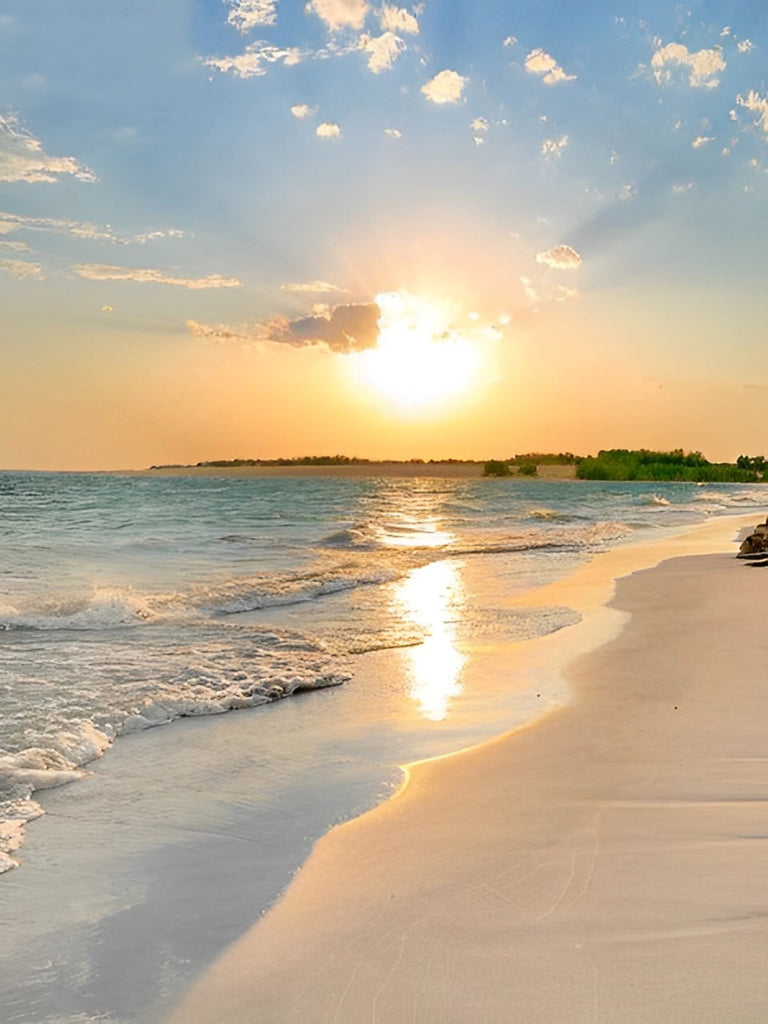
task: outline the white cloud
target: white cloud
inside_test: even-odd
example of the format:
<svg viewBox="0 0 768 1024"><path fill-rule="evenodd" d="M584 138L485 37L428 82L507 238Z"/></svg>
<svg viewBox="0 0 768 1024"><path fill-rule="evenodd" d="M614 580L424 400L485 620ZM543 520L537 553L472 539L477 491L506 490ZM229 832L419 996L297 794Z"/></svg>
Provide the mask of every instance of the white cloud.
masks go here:
<svg viewBox="0 0 768 1024"><path fill-rule="evenodd" d="M574 249L567 245L559 245L551 249L537 254L535 258L538 263L542 264L554 269L573 270L579 267L582 262L582 258Z"/></svg>
<svg viewBox="0 0 768 1024"><path fill-rule="evenodd" d="M374 348L378 341L381 310L376 303L341 305L314 315L291 320L285 317L274 317L265 322L248 325L232 326L224 324L208 325L192 320L186 321L186 326L194 335L219 343L253 344L259 342L271 342L300 347L321 346L333 352L348 353Z"/></svg>
<svg viewBox="0 0 768 1024"><path fill-rule="evenodd" d="M312 116L316 113L318 108L310 106L307 104L304 103L292 105L290 109L293 116L298 119L305 119Z"/></svg>
<svg viewBox="0 0 768 1024"><path fill-rule="evenodd" d="M258 26L270 26L276 24L276 12L277 0L225 0L230 9L227 19L228 23L234 27L241 33L246 33Z"/></svg>
<svg viewBox="0 0 768 1024"><path fill-rule="evenodd" d="M419 24L416 18L407 10L385 3L379 12L379 20L381 28L386 31L398 32L399 31L414 34L419 34Z"/></svg>
<svg viewBox="0 0 768 1024"><path fill-rule="evenodd" d="M487 133L489 126L488 121L482 117L477 117L471 122L470 127L473 132L478 135Z"/></svg>
<svg viewBox="0 0 768 1024"><path fill-rule="evenodd" d="M92 171L73 157L53 157L46 154L40 141L21 127L17 117L0 117L0 182L57 183L62 175L71 175L83 182L94 182L99 180Z"/></svg>
<svg viewBox="0 0 768 1024"><path fill-rule="evenodd" d="M672 79L672 66L684 67L688 72L688 84L695 88L715 88L720 84L719 73L725 69L726 65L720 48L704 49L691 53L684 44L674 43L663 45L659 42L658 47L652 58L651 63L656 81L661 85Z"/></svg>
<svg viewBox="0 0 768 1024"><path fill-rule="evenodd" d="M322 122L316 129L316 135L321 138L333 139L341 137L341 130L338 124L327 122Z"/></svg>
<svg viewBox="0 0 768 1024"><path fill-rule="evenodd" d="M567 147L569 139L568 135L564 135L557 138L545 139L541 144L540 150L545 159L550 160L558 159L561 155L563 150Z"/></svg>
<svg viewBox="0 0 768 1024"><path fill-rule="evenodd" d="M468 80L453 70L446 69L442 71L423 86L421 90L431 102L438 104L457 103L461 98L463 90Z"/></svg>
<svg viewBox="0 0 768 1024"><path fill-rule="evenodd" d="M120 235L108 226L100 226L87 222L80 222L59 218L31 217L0 211L0 234L7 234L20 230L42 231L70 235L80 238L124 244L136 243L141 244L159 239L184 237L184 232L177 229L156 230L135 235Z"/></svg>
<svg viewBox="0 0 768 1024"><path fill-rule="evenodd" d="M637 188L635 184L631 183L625 183L622 188L619 194L619 199L622 201L627 201L636 197L637 193Z"/></svg>
<svg viewBox="0 0 768 1024"><path fill-rule="evenodd" d="M17 252L28 252L30 251L29 247L24 242L0 240L0 248ZM2 224L0 224L0 234L4 233L2 229Z"/></svg>
<svg viewBox="0 0 768 1024"><path fill-rule="evenodd" d="M714 137L710 136L700 136L695 137L691 144L694 149L702 148L710 142L714 140Z"/></svg>
<svg viewBox="0 0 768 1024"><path fill-rule="evenodd" d="M240 287L242 282L233 278L226 278L218 274L210 275L203 278L185 278L167 274L159 270L148 268L135 268L97 264L79 264L74 268L79 277L94 281L131 281L141 283L153 283L180 286L193 290Z"/></svg>
<svg viewBox="0 0 768 1024"><path fill-rule="evenodd" d="M405 42L391 31L386 31L381 36L375 37L365 34L360 37L359 43L360 49L369 54L367 65L372 72L377 74L382 71L391 69L396 59L406 48Z"/></svg>
<svg viewBox="0 0 768 1024"><path fill-rule="evenodd" d="M114 311L114 307L110 305L103 305L100 310L104 313L110 313Z"/></svg>
<svg viewBox="0 0 768 1024"><path fill-rule="evenodd" d="M555 60L540 47L530 52L525 60L525 68L527 72L542 76L544 83L551 86L563 82L575 80L576 76L567 74Z"/></svg>
<svg viewBox="0 0 768 1024"><path fill-rule="evenodd" d="M749 38L741 41L737 43L737 48L740 53L746 53L750 52L754 49L754 45Z"/></svg>
<svg viewBox="0 0 768 1024"><path fill-rule="evenodd" d="M39 265L25 261L10 259L0 259L0 270L7 272L19 279L33 278L43 280L43 275Z"/></svg>
<svg viewBox="0 0 768 1024"><path fill-rule="evenodd" d="M509 47L514 46L518 41L516 37L510 35L503 40L503 47Z"/></svg>
<svg viewBox="0 0 768 1024"><path fill-rule="evenodd" d="M305 293L303 292L316 293L339 292L343 290L329 282L317 281L302 283L290 283L281 285L281 290L292 292Z"/></svg>
<svg viewBox="0 0 768 1024"><path fill-rule="evenodd" d="M736 101L738 106L741 106L758 115L755 124L768 134L768 97L760 95L756 90L750 90L746 97L738 95Z"/></svg>
<svg viewBox="0 0 768 1024"><path fill-rule="evenodd" d="M387 137L394 139L402 139L402 133L397 129L389 128L385 128L384 132Z"/></svg>
<svg viewBox="0 0 768 1024"><path fill-rule="evenodd" d="M368 9L367 0L311 0L306 6L306 10L314 13L323 20L329 29L333 31L346 27L360 30L363 26Z"/></svg>
<svg viewBox="0 0 768 1024"><path fill-rule="evenodd" d="M214 68L224 73L231 72L237 77L245 79L266 75L269 64L281 63L287 66L293 66L299 64L307 55L297 47L281 48L262 41L258 41L249 45L243 53L237 56L219 58L213 57L202 59L204 66Z"/></svg>
<svg viewBox="0 0 768 1024"><path fill-rule="evenodd" d="M672 194L684 194L693 190L695 186L693 182L689 181L689 182L674 184L672 187Z"/></svg>

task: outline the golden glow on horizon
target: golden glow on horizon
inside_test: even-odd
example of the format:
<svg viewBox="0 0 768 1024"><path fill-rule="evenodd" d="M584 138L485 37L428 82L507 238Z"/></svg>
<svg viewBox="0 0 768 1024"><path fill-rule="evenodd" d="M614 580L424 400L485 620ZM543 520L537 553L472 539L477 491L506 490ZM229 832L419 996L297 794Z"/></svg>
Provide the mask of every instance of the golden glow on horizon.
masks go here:
<svg viewBox="0 0 768 1024"><path fill-rule="evenodd" d="M381 312L377 347L352 355L353 369L362 385L374 390L404 411L415 411L441 405L470 393L478 382L483 353L479 344L469 336L478 329L473 323L465 333L454 328L455 313L445 305L416 297L404 292L377 294L376 300Z"/></svg>
<svg viewBox="0 0 768 1024"><path fill-rule="evenodd" d="M463 692L460 677L466 658L456 647L454 622L458 617L465 598L459 562L438 561L412 571L396 589L396 601L408 619L429 632L422 644L408 650L406 655L410 663L410 681L409 694L419 705L422 716L433 721L442 721L447 716L450 700Z"/></svg>

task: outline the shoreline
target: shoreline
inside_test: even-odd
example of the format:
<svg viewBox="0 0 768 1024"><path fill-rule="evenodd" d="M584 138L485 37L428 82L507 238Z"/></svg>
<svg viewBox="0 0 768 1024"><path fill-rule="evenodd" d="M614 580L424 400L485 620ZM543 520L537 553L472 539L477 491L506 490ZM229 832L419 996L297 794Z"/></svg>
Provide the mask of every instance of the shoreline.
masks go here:
<svg viewBox="0 0 768 1024"><path fill-rule="evenodd" d="M425 1024L508 1019L510 1005L525 1021L762 1021L768 998L757 941L767 933L760 915L760 843L746 841L768 784L755 744L761 730L746 701L768 701L760 685L761 654L752 643L763 587L760 575L734 559L733 532L753 515L706 523L653 545L614 549L537 594L541 603L578 603L583 623L525 645L525 656L565 669L573 700L530 725L455 754L408 766L408 779L396 796L322 838L282 899L199 980L171 1018L172 1024L247 1024L257 1006L260 1020L394 1024L406 1019ZM713 966L719 959L739 974L738 988L718 976ZM738 649L740 678L718 687ZM728 1013L743 1000L744 1016ZM725 876L727 894L716 902Z"/></svg>

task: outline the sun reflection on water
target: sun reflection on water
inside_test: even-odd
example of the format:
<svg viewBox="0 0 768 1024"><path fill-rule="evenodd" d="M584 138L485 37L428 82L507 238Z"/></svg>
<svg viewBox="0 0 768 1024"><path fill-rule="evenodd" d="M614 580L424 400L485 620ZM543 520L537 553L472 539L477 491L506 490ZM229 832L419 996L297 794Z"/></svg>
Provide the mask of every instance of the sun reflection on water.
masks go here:
<svg viewBox="0 0 768 1024"><path fill-rule="evenodd" d="M410 677L409 694L418 703L422 716L433 721L442 721L447 715L451 699L462 693L461 674L467 657L457 649L455 623L465 602L465 596L461 573L461 564L453 561L437 561L414 570L396 589L395 599L399 612L411 622L426 630L428 634L422 644L407 651Z"/></svg>

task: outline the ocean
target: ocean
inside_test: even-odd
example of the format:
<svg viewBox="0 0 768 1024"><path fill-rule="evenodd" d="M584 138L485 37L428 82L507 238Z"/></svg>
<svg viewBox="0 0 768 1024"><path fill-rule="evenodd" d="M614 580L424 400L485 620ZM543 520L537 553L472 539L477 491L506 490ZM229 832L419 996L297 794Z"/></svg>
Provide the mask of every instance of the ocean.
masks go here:
<svg viewBox="0 0 768 1024"><path fill-rule="evenodd" d="M154 730L156 751L180 748L179 759L158 769L153 786L184 801L187 820L194 815L197 791L200 823L214 819L217 794L233 805L232 788L251 794L230 812L259 848L251 877L259 896L229 922L230 940L275 898L321 833L388 796L401 778L398 765L455 750L528 721L566 699L558 679L474 679L470 654L556 632L579 620L573 609L525 604L525 594L611 547L668 533L711 517L764 509L766 491L758 485L639 484L513 479L344 478L332 477L233 478L0 472L0 820L0 890L26 871L25 889L34 890L39 866L24 862L48 793L61 820L80 803L95 764L111 748L115 765L135 734ZM146 1021L155 977L121 995L119 1013L90 981L67 985L67 1007L61 1004L61 975L28 969L42 954L44 922L10 947L1 986L0 1015L6 1021ZM224 715L221 736L236 718L238 739L185 762L181 749L176 719ZM213 935L210 946L164 966L168 998L219 948ZM99 813L114 846L151 841L121 828L117 815L105 805ZM126 777L122 796L139 807L150 797ZM146 811L144 832L152 833L153 811ZM73 974L65 956L57 969ZM131 901L122 893L121 913Z"/></svg>

